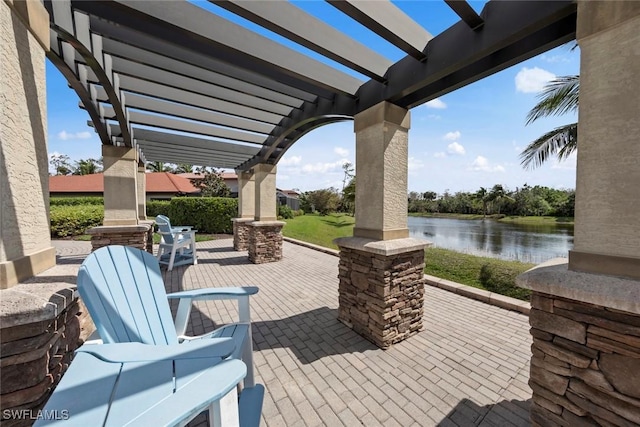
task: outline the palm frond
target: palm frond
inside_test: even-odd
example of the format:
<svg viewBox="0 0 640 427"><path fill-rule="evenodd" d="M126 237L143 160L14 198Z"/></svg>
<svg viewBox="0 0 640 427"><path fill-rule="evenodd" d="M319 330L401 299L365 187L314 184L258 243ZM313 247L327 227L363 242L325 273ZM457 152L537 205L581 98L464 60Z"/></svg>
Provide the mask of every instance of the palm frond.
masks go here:
<svg viewBox="0 0 640 427"><path fill-rule="evenodd" d="M568 125L562 126L546 133L528 145L520 155L521 165L526 169L533 169L541 165L549 158L555 155L560 160L564 160L577 149L577 123L573 123Z"/></svg>
<svg viewBox="0 0 640 427"><path fill-rule="evenodd" d="M529 111L526 121L527 125L542 117L564 114L568 112L574 112L578 110L579 82L579 75L562 76L548 83L538 97L540 101Z"/></svg>

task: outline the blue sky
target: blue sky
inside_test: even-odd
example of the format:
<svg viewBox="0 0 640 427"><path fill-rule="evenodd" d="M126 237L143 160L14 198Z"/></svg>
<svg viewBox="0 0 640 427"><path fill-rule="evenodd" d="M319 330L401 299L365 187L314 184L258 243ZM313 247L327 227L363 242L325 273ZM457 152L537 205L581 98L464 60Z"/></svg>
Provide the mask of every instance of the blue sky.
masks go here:
<svg viewBox="0 0 640 427"><path fill-rule="evenodd" d="M473 191L499 183L513 190L524 184L566 188L575 188L575 157L559 164L554 160L540 168L528 172L520 166L519 153L530 142L550 129L577 120L575 116L568 115L543 119L525 127L526 113L535 105L537 94L544 84L556 76L579 74L579 49L570 50L571 44L550 51L420 106L412 110L412 124L409 136L409 191ZM352 121L324 126L306 135L289 150L279 164L277 182L278 188L297 188L303 191L342 185L342 165L346 160L355 164L355 140ZM101 156L99 138L87 124L88 114L78 107L78 97L51 63L47 63L47 84L49 153L67 154L72 160ZM296 4L394 61L404 56L402 52L347 18L324 1L303 1ZM435 36L458 20L443 1L403 1L395 3ZM309 51L209 4L198 4L217 14L243 24L251 29L305 53ZM479 12L484 2L471 2L472 6ZM361 77L356 73L339 66L342 70Z"/></svg>

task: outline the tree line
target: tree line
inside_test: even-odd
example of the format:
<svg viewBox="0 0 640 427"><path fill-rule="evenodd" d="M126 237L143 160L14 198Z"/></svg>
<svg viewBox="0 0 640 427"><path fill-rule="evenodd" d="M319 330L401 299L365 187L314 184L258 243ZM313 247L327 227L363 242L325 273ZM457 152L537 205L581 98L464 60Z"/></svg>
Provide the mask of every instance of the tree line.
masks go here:
<svg viewBox="0 0 640 427"><path fill-rule="evenodd" d="M490 215L499 214L511 216L547 216L574 217L575 191L566 189L555 189L543 186L530 186L526 184L512 191L497 183L490 189L482 187L474 192L460 192L452 193L447 190L442 194L431 191L421 193L417 192L410 192L408 196L408 211L415 213L445 213Z"/></svg>

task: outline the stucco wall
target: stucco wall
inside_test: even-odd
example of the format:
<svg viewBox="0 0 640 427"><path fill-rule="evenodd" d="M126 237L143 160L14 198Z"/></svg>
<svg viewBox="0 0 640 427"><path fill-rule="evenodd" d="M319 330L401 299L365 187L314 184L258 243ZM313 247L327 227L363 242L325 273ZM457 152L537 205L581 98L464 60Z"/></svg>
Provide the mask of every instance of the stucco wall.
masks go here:
<svg viewBox="0 0 640 427"><path fill-rule="evenodd" d="M0 79L0 263L17 259L50 248L48 208L49 203L45 76L45 54L43 48L3 0L0 4Z"/></svg>

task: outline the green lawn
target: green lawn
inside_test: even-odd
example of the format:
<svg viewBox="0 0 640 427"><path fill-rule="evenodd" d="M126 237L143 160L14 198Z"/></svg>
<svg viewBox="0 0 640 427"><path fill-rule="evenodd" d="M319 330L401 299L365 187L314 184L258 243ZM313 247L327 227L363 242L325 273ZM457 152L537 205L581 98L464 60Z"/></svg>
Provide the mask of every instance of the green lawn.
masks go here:
<svg viewBox="0 0 640 427"><path fill-rule="evenodd" d="M438 277L456 282L525 300L529 299L529 291L517 288L514 281L516 276L535 265L516 261L509 261L471 255L444 249L434 248L428 248L425 253L425 273ZM334 214L323 216L313 214L286 220L282 235L329 248L337 249L332 240L338 237L345 237L352 236L355 219L347 214Z"/></svg>
<svg viewBox="0 0 640 427"><path fill-rule="evenodd" d="M540 216L528 216L524 217L514 216L509 216L497 220L501 222L528 225L558 225L556 224L570 225L574 224L574 217L562 217Z"/></svg>
<svg viewBox="0 0 640 427"><path fill-rule="evenodd" d="M332 241L334 238L352 236L355 218L346 214L331 214L324 216L313 214L309 214L285 220L286 224L283 228L283 235L292 238L315 244L321 246L334 249L339 249Z"/></svg>

